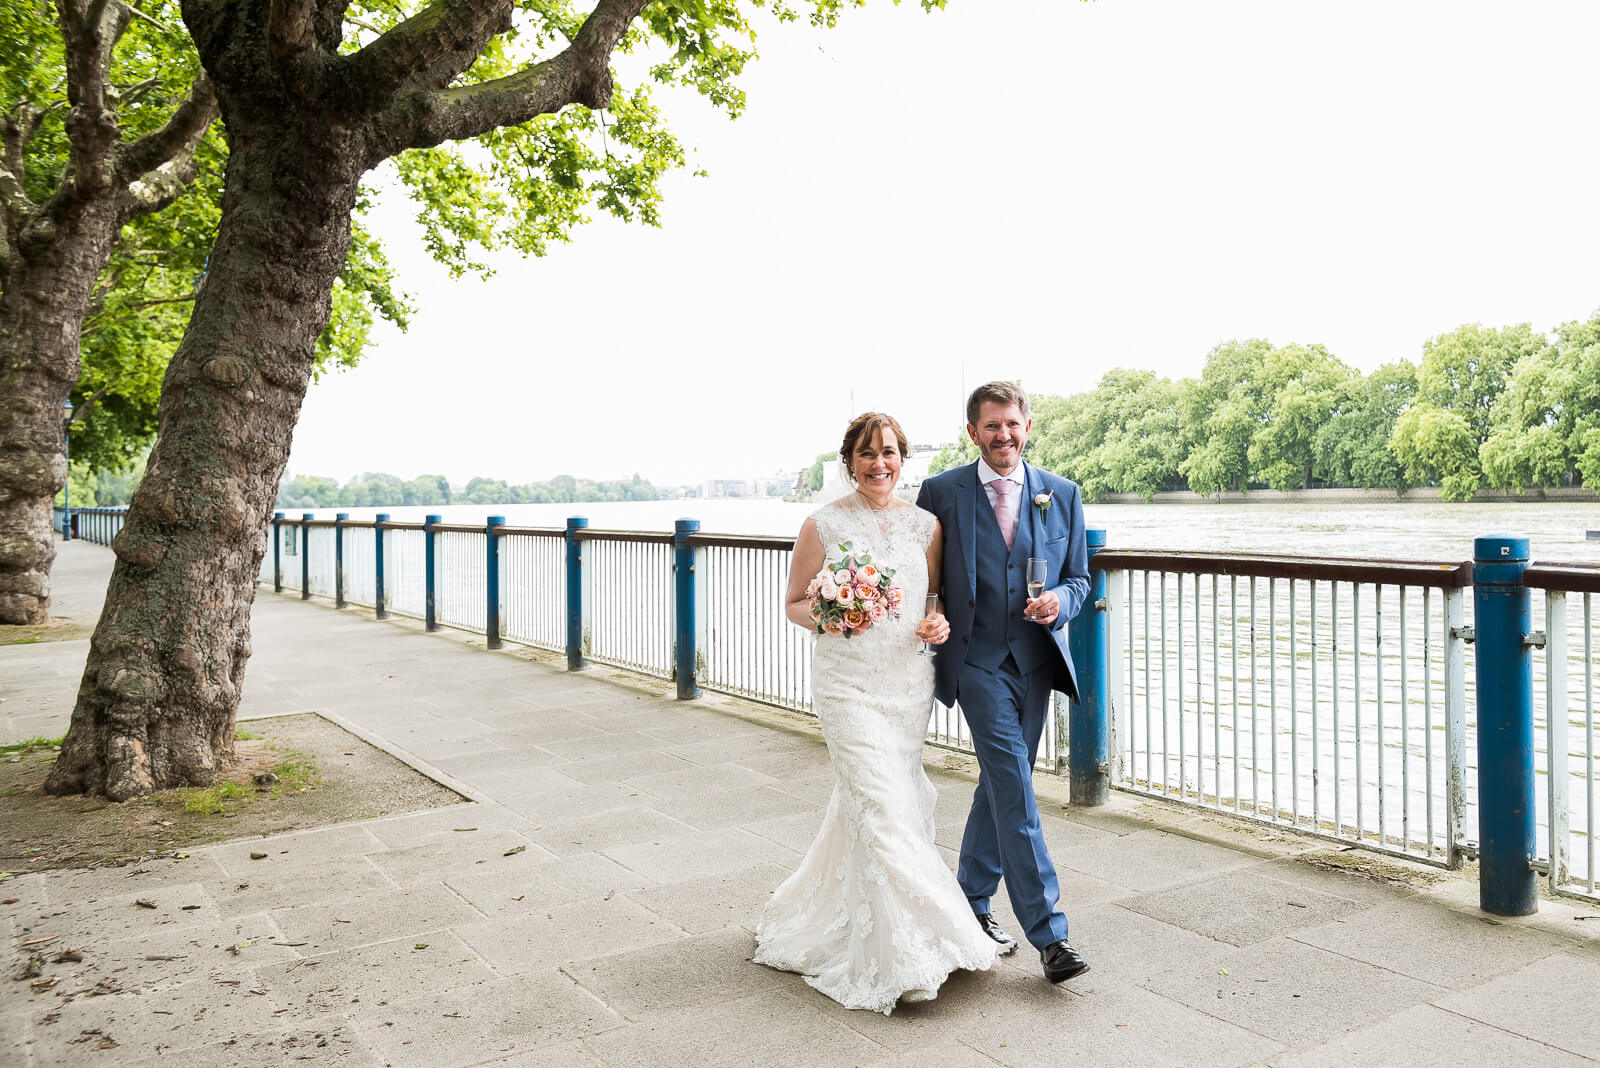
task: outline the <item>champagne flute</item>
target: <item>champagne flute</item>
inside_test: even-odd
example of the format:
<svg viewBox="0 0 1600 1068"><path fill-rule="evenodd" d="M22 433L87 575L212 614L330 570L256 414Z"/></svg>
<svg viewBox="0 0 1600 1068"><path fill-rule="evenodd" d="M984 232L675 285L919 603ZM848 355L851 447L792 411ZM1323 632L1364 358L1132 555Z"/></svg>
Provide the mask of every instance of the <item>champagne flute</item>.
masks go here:
<svg viewBox="0 0 1600 1068"><path fill-rule="evenodd" d="M927 624L938 611L939 593L928 593L925 597L925 610L923 622ZM927 656L932 655L933 651L927 639L923 638L918 655Z"/></svg>
<svg viewBox="0 0 1600 1068"><path fill-rule="evenodd" d="M1028 558L1026 562L1026 582L1029 600L1036 600L1040 597L1045 587L1048 571L1048 561L1043 558ZM1034 618L1029 614L1028 619Z"/></svg>

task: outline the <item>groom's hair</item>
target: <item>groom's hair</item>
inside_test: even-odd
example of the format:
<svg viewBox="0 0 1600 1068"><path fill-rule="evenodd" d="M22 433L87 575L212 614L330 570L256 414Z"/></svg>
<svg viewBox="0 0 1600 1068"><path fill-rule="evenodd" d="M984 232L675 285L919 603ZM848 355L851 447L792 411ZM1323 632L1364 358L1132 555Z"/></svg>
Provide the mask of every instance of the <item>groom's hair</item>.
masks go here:
<svg viewBox="0 0 1600 1068"><path fill-rule="evenodd" d="M1030 410L1027 396L1018 384L1010 381L991 381L976 388L969 397L966 409L967 423L976 426L982 404L989 402L997 402L1005 406L1017 405L1024 420L1030 419Z"/></svg>
<svg viewBox="0 0 1600 1068"><path fill-rule="evenodd" d="M846 430L839 454L847 472L851 472L851 458L858 445L863 441L871 442L884 429L892 431L896 439L897 449L903 460L909 457L910 451L907 439L899 423L892 416L878 412L866 412L852 420Z"/></svg>

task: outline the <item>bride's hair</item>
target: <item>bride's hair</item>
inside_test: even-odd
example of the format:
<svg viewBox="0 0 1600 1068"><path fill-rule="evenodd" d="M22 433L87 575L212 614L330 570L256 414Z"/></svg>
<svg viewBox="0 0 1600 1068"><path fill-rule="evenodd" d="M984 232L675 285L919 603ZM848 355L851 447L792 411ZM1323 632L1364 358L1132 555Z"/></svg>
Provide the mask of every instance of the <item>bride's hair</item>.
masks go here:
<svg viewBox="0 0 1600 1068"><path fill-rule="evenodd" d="M900 425L892 416L878 412L866 412L852 420L846 430L839 454L847 476L853 483L854 479L851 458L858 445L863 441L871 441L884 429L892 431L896 439L897 448L903 460L909 457L910 451L908 441Z"/></svg>

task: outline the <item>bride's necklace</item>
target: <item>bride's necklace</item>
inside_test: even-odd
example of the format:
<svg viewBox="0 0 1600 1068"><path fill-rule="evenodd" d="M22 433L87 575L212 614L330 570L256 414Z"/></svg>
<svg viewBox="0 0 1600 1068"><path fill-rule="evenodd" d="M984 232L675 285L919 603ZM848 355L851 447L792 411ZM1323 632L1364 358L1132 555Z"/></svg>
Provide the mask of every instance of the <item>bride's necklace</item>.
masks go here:
<svg viewBox="0 0 1600 1068"><path fill-rule="evenodd" d="M871 498L858 489L855 492L867 509L876 512L881 512L889 510L892 504L892 500L881 505L874 504Z"/></svg>

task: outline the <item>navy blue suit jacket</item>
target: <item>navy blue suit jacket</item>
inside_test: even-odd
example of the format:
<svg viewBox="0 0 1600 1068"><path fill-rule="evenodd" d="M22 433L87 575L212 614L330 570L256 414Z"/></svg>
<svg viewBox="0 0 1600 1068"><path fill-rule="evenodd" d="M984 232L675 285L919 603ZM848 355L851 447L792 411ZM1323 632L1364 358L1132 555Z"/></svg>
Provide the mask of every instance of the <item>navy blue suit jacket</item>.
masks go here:
<svg viewBox="0 0 1600 1068"><path fill-rule="evenodd" d="M1049 561L1049 587L1060 603L1059 615L1049 629L1057 659L1051 686L1075 699L1078 693L1075 669L1067 643L1066 623L1080 611L1090 589L1084 519L1079 489L1074 482L1024 462L1024 492L1019 523L1033 523L1033 552ZM976 462L934 476L923 483L916 503L939 518L943 535L942 591L951 637L935 651L936 697L947 706L956 702L957 681L973 626L976 585L976 525L980 488ZM1033 501L1038 493L1051 492L1051 504L1042 514Z"/></svg>

